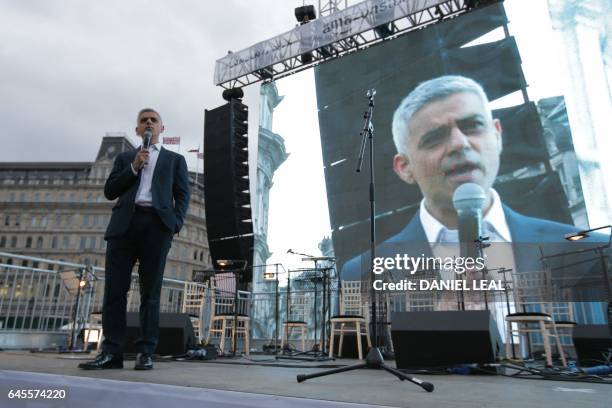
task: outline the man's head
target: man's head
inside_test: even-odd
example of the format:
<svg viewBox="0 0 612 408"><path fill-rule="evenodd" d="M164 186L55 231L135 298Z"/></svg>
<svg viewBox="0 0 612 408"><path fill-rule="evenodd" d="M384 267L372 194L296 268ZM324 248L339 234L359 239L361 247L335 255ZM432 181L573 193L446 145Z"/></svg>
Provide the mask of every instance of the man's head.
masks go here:
<svg viewBox="0 0 612 408"><path fill-rule="evenodd" d="M443 76L422 83L405 98L394 113L392 127L394 140L398 153L394 156L393 166L395 171L401 179L410 184L417 183L426 200L426 204L430 210L436 208L444 210L452 209L452 195L458 186L467 182L474 182L482 186L487 194L494 181L499 169L499 157L502 149L501 126L497 119L493 120L488 105L488 100L481 86L471 79L460 76Z"/></svg>
<svg viewBox="0 0 612 408"><path fill-rule="evenodd" d="M149 129L152 133L152 137L151 144L157 143L159 136L164 130L163 123L160 114L156 110L149 108L144 108L138 113L137 120L137 125L135 129L137 135L143 137L145 131Z"/></svg>

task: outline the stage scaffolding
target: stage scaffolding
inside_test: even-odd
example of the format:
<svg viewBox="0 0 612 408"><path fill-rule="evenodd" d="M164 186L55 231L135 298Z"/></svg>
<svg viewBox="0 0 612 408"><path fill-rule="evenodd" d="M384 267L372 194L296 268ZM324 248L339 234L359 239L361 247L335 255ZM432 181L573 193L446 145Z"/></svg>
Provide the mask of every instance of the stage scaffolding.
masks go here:
<svg viewBox="0 0 612 408"><path fill-rule="evenodd" d="M393 0L383 9L378 7L380 2L366 1L339 10L337 0L318 5L322 14L318 20L297 27L293 30L268 40L260 42L247 49L234 53L230 52L224 57L217 60L215 71L215 84L227 89L245 86L262 81L268 82L288 76L317 65L322 62L337 58L349 53L364 49L383 40L389 40L409 32L443 20L456 17L469 11L467 0L457 0L416 2L412 0ZM350 29L348 34L339 29L347 19L357 26L354 30ZM375 18L368 17L376 13L381 14L381 24L373 26ZM269 65L260 66L252 61L261 59L269 61ZM326 25L332 28L331 33L327 30L315 31ZM303 59L304 52L311 54L312 58ZM237 72L237 74L222 75L225 71ZM341 31L339 35L333 31Z"/></svg>

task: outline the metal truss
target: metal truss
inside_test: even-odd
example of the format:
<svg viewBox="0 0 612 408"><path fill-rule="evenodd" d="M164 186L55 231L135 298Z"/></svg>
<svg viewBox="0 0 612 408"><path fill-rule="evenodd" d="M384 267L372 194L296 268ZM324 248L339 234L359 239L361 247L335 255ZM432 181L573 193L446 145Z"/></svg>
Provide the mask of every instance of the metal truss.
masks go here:
<svg viewBox="0 0 612 408"><path fill-rule="evenodd" d="M348 7L348 0L319 0L319 9L318 7L319 16L323 16L330 15L339 10Z"/></svg>
<svg viewBox="0 0 612 408"><path fill-rule="evenodd" d="M340 40L314 50L300 56L292 57L259 70L245 74L240 77L218 84L225 89L247 86L261 81L268 82L286 77L313 67L319 64L359 50L363 50L377 43L394 39L411 31L452 18L456 17L470 10L467 5L468 0L450 0L419 11L378 27Z"/></svg>

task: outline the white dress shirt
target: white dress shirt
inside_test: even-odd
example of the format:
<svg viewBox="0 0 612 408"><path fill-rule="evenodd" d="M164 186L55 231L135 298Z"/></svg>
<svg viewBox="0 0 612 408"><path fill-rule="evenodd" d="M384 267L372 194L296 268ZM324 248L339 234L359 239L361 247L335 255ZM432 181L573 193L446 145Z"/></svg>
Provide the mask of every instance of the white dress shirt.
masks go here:
<svg viewBox="0 0 612 408"><path fill-rule="evenodd" d="M149 147L149 159L148 164L145 165L142 170L140 182L135 199L135 204L142 206L147 206L149 207L153 205L152 190L151 192L153 174L160 152L162 148L162 144L158 142L159 143L154 144ZM134 171L133 166L131 171Z"/></svg>
<svg viewBox="0 0 612 408"><path fill-rule="evenodd" d="M482 226L484 235L489 237L488 242L493 244L489 247L484 249L485 263L488 270L492 270L503 267L514 270L515 262L511 244L512 240L499 195L495 190L491 189L492 205L484 216ZM448 229L427 210L424 198L420 205L420 220L432 250L433 256L442 258L459 256L459 238L457 229ZM498 292L489 292L488 299L489 309L496 321L502 341L505 341L505 316L508 312L505 300L505 294ZM466 298L465 309L484 309L481 293L471 292L472 299ZM445 280L470 278L463 275L458 275L452 270L440 270L441 279ZM504 276L496 272L490 272L484 279L491 280L502 280ZM442 309L448 309L449 305L439 303L438 306ZM515 312L514 303L511 299L510 313ZM511 273L506 275L507 279L512 280ZM482 276L474 276L475 279L482 279ZM443 300L448 303L448 296Z"/></svg>

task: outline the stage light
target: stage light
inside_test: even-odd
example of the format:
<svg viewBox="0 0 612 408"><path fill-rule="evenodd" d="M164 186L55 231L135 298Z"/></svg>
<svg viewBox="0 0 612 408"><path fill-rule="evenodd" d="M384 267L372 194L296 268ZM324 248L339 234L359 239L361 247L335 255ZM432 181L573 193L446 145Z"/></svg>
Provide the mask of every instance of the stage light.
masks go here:
<svg viewBox="0 0 612 408"><path fill-rule="evenodd" d="M300 7L295 8L294 12L297 20L301 24L305 24L312 20L316 19L316 14L315 9L313 5L305 5Z"/></svg>
<svg viewBox="0 0 612 408"><path fill-rule="evenodd" d="M569 241L576 241L581 240L585 238L589 237L589 234L584 231L579 231L581 232L566 234L564 238Z"/></svg>
<svg viewBox="0 0 612 408"><path fill-rule="evenodd" d="M233 261L229 260L225 260L221 259L216 261L217 265L222 268L233 265Z"/></svg>
<svg viewBox="0 0 612 408"><path fill-rule="evenodd" d="M384 24L378 26L374 28L374 30L378 35L381 38L385 38L393 34L393 28L391 24Z"/></svg>
<svg viewBox="0 0 612 408"><path fill-rule="evenodd" d="M310 21L316 19L316 14L315 9L313 5L306 5L304 6L298 7L294 9L295 16L300 25L304 25ZM310 64L313 60L313 56L311 52L307 52L300 55L300 61L304 64Z"/></svg>
<svg viewBox="0 0 612 408"><path fill-rule="evenodd" d="M240 100L244 97L244 93L242 89L242 88L237 87L239 88L232 88L224 90L222 94L223 99L229 102L233 99Z"/></svg>
<svg viewBox="0 0 612 408"><path fill-rule="evenodd" d="M216 264L222 269L229 267L235 266L239 266L243 269L246 269L247 264L249 263L244 260L236 260L224 259L220 259L216 261Z"/></svg>

